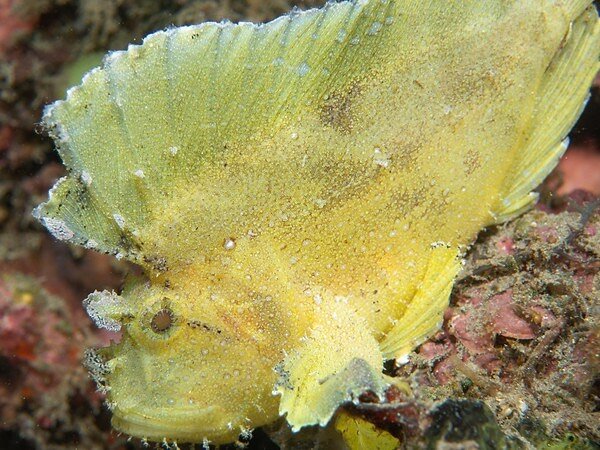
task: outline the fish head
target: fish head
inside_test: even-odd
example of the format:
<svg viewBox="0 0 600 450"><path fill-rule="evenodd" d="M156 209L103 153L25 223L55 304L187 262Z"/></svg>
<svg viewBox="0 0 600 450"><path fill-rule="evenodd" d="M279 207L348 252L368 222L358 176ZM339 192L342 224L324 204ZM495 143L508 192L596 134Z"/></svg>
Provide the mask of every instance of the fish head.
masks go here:
<svg viewBox="0 0 600 450"><path fill-rule="evenodd" d="M231 328L206 319L197 303L185 296L175 295L171 289L139 283L134 287L126 289L122 295L107 292L90 294L85 304L89 314L99 326L121 331L121 340L105 348L88 352L87 365L93 377L105 392L113 413L113 427L130 435L156 441L199 442L208 441L216 444L231 442L251 429L277 417L277 400L272 391L276 378L272 358L265 356L260 347L234 333Z"/></svg>

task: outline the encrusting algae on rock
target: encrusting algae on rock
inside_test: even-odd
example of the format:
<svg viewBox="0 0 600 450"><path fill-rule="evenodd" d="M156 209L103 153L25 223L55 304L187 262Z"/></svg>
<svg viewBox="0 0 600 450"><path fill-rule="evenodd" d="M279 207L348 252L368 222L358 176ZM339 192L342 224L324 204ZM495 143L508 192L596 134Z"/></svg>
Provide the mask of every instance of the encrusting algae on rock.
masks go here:
<svg viewBox="0 0 600 450"><path fill-rule="evenodd" d="M366 391L381 395L390 381L382 373L384 360L402 358L438 328L463 254L482 228L508 219L527 209L537 198L531 192L553 168L567 146L566 135L582 109L598 64L600 29L597 13L590 0L419 2L408 0L356 0L332 3L308 12L295 11L265 25L209 23L157 32L126 51L112 53L61 101L48 106L43 119L70 174L59 181L35 214L57 238L132 260L144 269L145 278L130 277L122 293L96 292L87 297L85 307L99 326L124 332L120 343L88 354L92 375L107 393L115 428L135 436L162 441L227 443L254 427L269 424L284 414L292 429L327 424L339 406Z"/></svg>

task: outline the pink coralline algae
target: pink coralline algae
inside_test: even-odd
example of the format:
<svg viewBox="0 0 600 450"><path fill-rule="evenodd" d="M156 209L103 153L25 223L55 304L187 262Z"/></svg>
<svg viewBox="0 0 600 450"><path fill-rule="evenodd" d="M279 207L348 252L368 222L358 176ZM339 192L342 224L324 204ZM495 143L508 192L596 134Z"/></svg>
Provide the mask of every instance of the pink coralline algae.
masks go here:
<svg viewBox="0 0 600 450"><path fill-rule="evenodd" d="M600 295L600 202L587 194L579 191L566 198L557 198L551 208L545 205L512 222L482 236L469 255L466 266L455 287L450 306L445 313L443 329L418 348L407 363L400 363L392 372L417 386L412 404L419 405L421 423L425 423L432 406L431 400L462 397L484 401L493 411L501 427L516 440L527 441L527 435L515 430L525 429L525 423L542 423L551 436L572 432L593 440L599 438L594 409L597 401L594 374L600 373L600 359L597 354L600 332L599 316L594 308Z"/></svg>
<svg viewBox="0 0 600 450"><path fill-rule="evenodd" d="M0 0L0 55L15 42L14 41L21 35L32 30L36 24L35 21L28 17L27 18L19 12L24 2L17 0Z"/></svg>
<svg viewBox="0 0 600 450"><path fill-rule="evenodd" d="M33 279L25 275L2 273L0 277L0 408L0 431L18 432L17 443L38 448L62 448L60 444L82 443L83 448L93 449L102 444L92 444L91 436L98 432L98 421L102 413L101 399L81 365L82 350L95 341L87 330L87 325L72 314L67 304L62 298L49 294ZM82 430L80 426L82 419L87 422L86 430Z"/></svg>

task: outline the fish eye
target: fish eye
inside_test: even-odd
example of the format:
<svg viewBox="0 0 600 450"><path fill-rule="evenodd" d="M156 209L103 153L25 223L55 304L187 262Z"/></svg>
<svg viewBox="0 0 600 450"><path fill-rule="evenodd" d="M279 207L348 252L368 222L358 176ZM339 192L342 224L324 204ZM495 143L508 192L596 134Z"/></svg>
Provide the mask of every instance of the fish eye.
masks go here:
<svg viewBox="0 0 600 450"><path fill-rule="evenodd" d="M180 320L178 308L172 304L169 298L163 297L145 308L141 313L139 320L132 321L128 326L128 330L134 339L138 339L142 343L149 346L156 345L167 342L182 330L178 325Z"/></svg>
<svg viewBox="0 0 600 450"><path fill-rule="evenodd" d="M162 334L168 331L173 325L175 321L175 317L173 312L169 307L164 307L156 312L152 318L150 324L151 330L158 334Z"/></svg>

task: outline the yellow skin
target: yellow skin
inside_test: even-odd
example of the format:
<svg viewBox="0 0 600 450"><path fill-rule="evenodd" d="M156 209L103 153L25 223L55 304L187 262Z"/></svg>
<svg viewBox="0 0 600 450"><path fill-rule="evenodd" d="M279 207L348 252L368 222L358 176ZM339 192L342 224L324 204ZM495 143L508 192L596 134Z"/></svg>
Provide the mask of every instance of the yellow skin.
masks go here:
<svg viewBox="0 0 600 450"><path fill-rule="evenodd" d="M293 429L327 423L339 405L367 389L382 393L387 381L380 375L384 359L403 357L438 328L463 252L482 228L520 213L536 200L531 191L551 170L566 147L562 141L580 111L598 65L599 33L597 14L588 0L465 1L460 3L369 0L331 4L320 10L291 15L265 25L206 24L155 33L127 51L112 54L76 88L46 111L45 121L71 174L53 188L50 200L35 213L57 237L129 259L145 268L146 280L131 279L122 294L94 293L86 303L92 317L102 326L124 329L122 342L89 357L93 375L108 392L115 427L131 435L157 440L231 442L245 429L268 424L284 413Z"/></svg>

